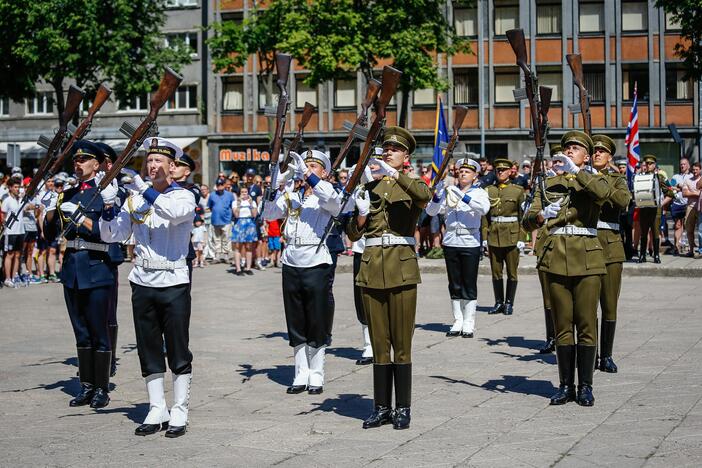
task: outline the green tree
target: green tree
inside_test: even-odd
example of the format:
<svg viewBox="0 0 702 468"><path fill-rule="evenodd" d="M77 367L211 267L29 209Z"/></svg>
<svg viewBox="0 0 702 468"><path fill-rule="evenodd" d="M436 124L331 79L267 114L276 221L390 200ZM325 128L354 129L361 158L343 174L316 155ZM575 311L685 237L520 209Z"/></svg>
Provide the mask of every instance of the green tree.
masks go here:
<svg viewBox="0 0 702 468"><path fill-rule="evenodd" d="M56 102L59 113L64 109L63 87L67 79L72 79L91 96L102 81L110 80L116 98L124 102L140 94L153 90L159 82L164 64L177 69L190 61L189 51L184 47L165 47L161 29L165 21L165 2L161 0L40 0L28 2L0 0L0 28L5 32L0 50L3 54L3 64L0 68L0 81L8 86L2 90L16 100L31 96L35 90L35 83L41 79L52 85L56 94Z"/></svg>
<svg viewBox="0 0 702 468"><path fill-rule="evenodd" d="M680 24L683 41L676 44L675 51L677 56L683 59L686 70L685 79L699 80L702 79L702 0L656 0L656 7L663 8L666 13L672 15L672 19Z"/></svg>

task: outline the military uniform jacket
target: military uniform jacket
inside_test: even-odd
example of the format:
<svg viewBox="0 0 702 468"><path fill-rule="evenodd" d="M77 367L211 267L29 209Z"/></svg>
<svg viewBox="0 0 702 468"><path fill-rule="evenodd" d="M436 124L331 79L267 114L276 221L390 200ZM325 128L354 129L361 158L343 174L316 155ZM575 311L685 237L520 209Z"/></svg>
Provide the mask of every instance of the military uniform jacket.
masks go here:
<svg viewBox="0 0 702 468"><path fill-rule="evenodd" d="M545 181L548 199L554 201L564 197L561 209L556 217L545 221L545 225L548 230L569 225L584 228L596 229L601 207L606 200L610 192L608 179L581 169L576 175L568 174L552 176ZM600 275L606 272L602 245L597 237L578 235L561 235L549 234L544 242L543 250L537 265L541 271L562 276L577 276ZM531 231L540 227L536 219L542 208L541 197L537 195L523 222L525 229Z"/></svg>
<svg viewBox="0 0 702 468"><path fill-rule="evenodd" d="M365 185L371 203L370 212L363 227L359 229L355 217L348 223L346 231L351 241L357 241L364 236L368 239L388 234L413 238L418 217L431 198L431 191L423 180L411 178L404 174L400 173L397 180L387 177L373 181ZM364 248L360 269L356 279L357 286L375 289L384 289L417 284L421 282L417 260L414 247L409 245L397 245L385 247L377 246Z"/></svg>
<svg viewBox="0 0 702 468"><path fill-rule="evenodd" d="M525 194L524 190L520 185L512 184L500 184L496 186L490 186L486 188L490 202L490 209L486 217L486 232L483 238L486 238L490 247L509 247L516 246L517 242L523 239L521 227L519 220L521 216L521 206L525 198ZM518 218L513 222L492 222L495 217L513 217Z"/></svg>
<svg viewBox="0 0 702 468"><path fill-rule="evenodd" d="M116 266L124 260L119 244L111 244L106 252L91 250L76 250L72 248L67 248L65 253L60 276L63 285L70 288L83 289L114 285ZM68 216L61 211L61 204L69 202L80 205L86 218L92 220L92 229L88 230L84 224L78 227L71 225L66 234L65 239L70 240L82 239L90 243L105 244L100 237L99 221L104 209L102 198L98 195L88 207L88 204L97 192L95 181L90 180L63 192L59 195L56 212L51 222L45 219L44 226L45 239L50 242L60 235L68 221Z"/></svg>
<svg viewBox="0 0 702 468"><path fill-rule="evenodd" d="M625 176L620 174L606 173L601 173L601 176L608 180L610 187L610 193L606 201L602 204L599 220L608 223L619 223L622 210L626 209L631 199L631 195L628 189L627 181ZM624 262L626 257L622 240L618 230L606 229L598 228L598 238L603 248L603 252L606 264Z"/></svg>

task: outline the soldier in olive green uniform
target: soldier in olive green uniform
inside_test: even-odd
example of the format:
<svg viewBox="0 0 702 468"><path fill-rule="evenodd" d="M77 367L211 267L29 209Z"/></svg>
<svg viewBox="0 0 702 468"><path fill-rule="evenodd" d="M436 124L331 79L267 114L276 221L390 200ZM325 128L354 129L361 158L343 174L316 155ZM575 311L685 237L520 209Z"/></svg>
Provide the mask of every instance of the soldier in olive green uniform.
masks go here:
<svg viewBox="0 0 702 468"><path fill-rule="evenodd" d="M610 192L607 200L602 206L597 226L598 230L598 238L603 248L607 273L601 277L600 305L602 312L602 319L600 329L600 360L597 366L601 371L612 373L617 372L617 367L612 358L612 351L616 325L617 305L620 293L623 263L626 259L619 223L621 212L626 209L631 199L625 175L611 171L612 156L616 150L615 141L604 135L593 135L594 152L592 167L599 172L600 176L608 179L610 187Z"/></svg>
<svg viewBox="0 0 702 468"><path fill-rule="evenodd" d="M595 176L584 168L593 150L593 143L588 135L579 131L569 131L563 137L561 142L566 154L553 156L554 167L566 173L547 178L545 198L551 203L542 207L541 196L535 196L534 202L524 220L525 229L531 230L545 225L549 234L544 243L542 255L539 259L538 268L546 273L556 330L556 351L559 369L560 389L551 399L551 404L561 404L575 400L582 406L591 406L595 403L592 391L592 379L595 365L597 337L597 304L600 292L600 276L606 272L602 247L597 237L597 223L601 207L609 193L609 185L606 178ZM576 360L579 383L576 396L574 382Z"/></svg>
<svg viewBox="0 0 702 468"><path fill-rule="evenodd" d="M395 429L409 428L411 395L411 346L415 323L417 292L420 275L414 248L414 235L417 219L432 196L430 189L421 179L414 179L402 173L403 164L416 147L415 138L404 128L390 127L384 131L383 160L371 160L370 165L375 167L374 176L379 178L365 185L367 201L360 195L356 196L356 212L347 227L347 235L353 242L365 236L366 242L359 271L355 280L357 285L362 288L362 298L367 317L374 358L374 411L363 424L364 428L377 427L392 421ZM396 410L392 412L391 403L393 376L395 381Z"/></svg>
<svg viewBox="0 0 702 468"><path fill-rule="evenodd" d="M640 248L639 263L646 263L646 253L648 242L648 232L652 231L652 239L654 263L661 263L659 251L660 249L660 244L659 240L662 209L661 204L663 200L657 200L659 206L655 207L639 207L639 221L641 229L641 240ZM644 173L651 174L656 173L658 178L658 185L662 193L667 197L674 197L674 193L668 188L666 178L661 174L657 174L657 158L650 154L643 157L643 163L646 164Z"/></svg>
<svg viewBox="0 0 702 468"><path fill-rule="evenodd" d="M495 159L494 164L497 176L497 184L486 188L490 202L490 210L486 217L487 221L483 237L483 245L487 244L489 248L489 253L495 302L495 306L488 314L494 314L503 313L510 316L513 312L513 306L518 282L517 273L519 262L520 251L523 246L522 232L520 223L521 207L525 197L524 189L519 185L509 183L509 177L512 165L508 159ZM507 267L507 278L506 299L503 280L503 264Z"/></svg>

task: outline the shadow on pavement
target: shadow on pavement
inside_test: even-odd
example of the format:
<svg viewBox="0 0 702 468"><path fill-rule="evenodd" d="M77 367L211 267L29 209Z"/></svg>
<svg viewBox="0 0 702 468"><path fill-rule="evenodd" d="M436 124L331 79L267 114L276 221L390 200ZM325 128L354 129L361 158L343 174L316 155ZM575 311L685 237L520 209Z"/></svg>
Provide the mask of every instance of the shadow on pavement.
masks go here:
<svg viewBox="0 0 702 468"><path fill-rule="evenodd" d="M478 306L476 309L477 312L488 312L494 308L494 306Z"/></svg>
<svg viewBox="0 0 702 468"><path fill-rule="evenodd" d="M251 378L257 375L266 375L271 380L281 385L287 386L292 382L294 375L294 366L290 365L275 366L271 368L255 369L253 365L244 363L239 365L240 369L236 371L242 376L242 383L245 383L251 380Z"/></svg>
<svg viewBox="0 0 702 468"><path fill-rule="evenodd" d="M428 331L435 332L446 333L449 329L451 325L444 323L428 323L424 324L416 324L415 327L416 328Z"/></svg>
<svg viewBox="0 0 702 468"><path fill-rule="evenodd" d="M373 400L362 395L356 394L339 394L337 398L328 398L320 403L311 403L316 408L298 413L298 415L304 415L320 411L327 412L332 412L338 415L350 418L361 420L365 419L370 413L373 407Z"/></svg>
<svg viewBox="0 0 702 468"><path fill-rule="evenodd" d="M288 341L288 334L285 332L272 332L274 333L266 334L261 334L257 336L244 338L244 340L265 339L282 338L286 341Z"/></svg>
<svg viewBox="0 0 702 468"><path fill-rule="evenodd" d="M543 344L545 342L542 340L527 339L522 336L509 336L509 337L493 339L489 338L481 338L481 340L486 342L487 345L492 346L498 346L502 344L506 344L510 347L517 348L521 348L528 349L537 351Z"/></svg>
<svg viewBox="0 0 702 468"><path fill-rule="evenodd" d="M105 409L100 409L98 413L115 413L122 414L132 421L138 424L141 424L149 411L149 403L143 402L127 407L121 407Z"/></svg>
<svg viewBox="0 0 702 468"><path fill-rule="evenodd" d="M60 389L64 393L72 397L76 395L80 392L80 384L78 378L68 378L70 379L61 380L51 384L40 386L47 390L51 390Z"/></svg>
<svg viewBox="0 0 702 468"><path fill-rule="evenodd" d="M326 353L342 358L353 360L355 360L361 357L362 352L356 348L348 347L327 347Z"/></svg>
<svg viewBox="0 0 702 468"><path fill-rule="evenodd" d="M540 380L531 380L524 376L518 376L506 375L501 379L492 379L482 384L477 384L463 380L454 379L449 377L435 375L430 377L450 383L458 384L462 384L477 388L481 388L492 392L507 393L516 393L528 395L537 395L547 398L554 394L557 389L550 381Z"/></svg>
<svg viewBox="0 0 702 468"><path fill-rule="evenodd" d="M548 354L540 354L537 352L534 354L523 355L513 354L505 352L499 351L493 351L492 354L495 354L513 358L521 362L529 362L534 361L539 362L545 364L556 365L556 357L554 353Z"/></svg>

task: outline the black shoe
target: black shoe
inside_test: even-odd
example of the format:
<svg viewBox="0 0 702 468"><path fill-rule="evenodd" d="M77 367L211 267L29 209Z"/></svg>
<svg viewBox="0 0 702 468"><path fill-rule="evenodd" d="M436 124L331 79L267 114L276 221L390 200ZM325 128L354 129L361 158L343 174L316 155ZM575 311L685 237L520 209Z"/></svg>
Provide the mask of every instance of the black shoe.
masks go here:
<svg viewBox="0 0 702 468"><path fill-rule="evenodd" d="M503 313L504 305L504 303L500 302L496 302L495 306L491 309L488 312L489 315L493 315Z"/></svg>
<svg viewBox="0 0 702 468"><path fill-rule="evenodd" d="M557 393L550 397L550 405L562 405L576 400L576 396L575 387L566 385L561 385Z"/></svg>
<svg viewBox="0 0 702 468"><path fill-rule="evenodd" d="M243 273L249 276L253 276L254 274L254 273L251 269L247 269L246 271L245 269Z"/></svg>
<svg viewBox="0 0 702 468"><path fill-rule="evenodd" d="M393 428L397 430L401 430L409 428L411 419L409 407L399 407L401 408L396 408L392 415Z"/></svg>
<svg viewBox="0 0 702 468"><path fill-rule="evenodd" d="M143 424L135 429L135 435L139 436L143 436L155 434L161 430L165 430L168 428L168 424L169 423L165 422L161 424Z"/></svg>
<svg viewBox="0 0 702 468"><path fill-rule="evenodd" d="M460 330L456 331L453 331L449 330L446 334L447 337L455 337L461 335L461 331Z"/></svg>
<svg viewBox="0 0 702 468"><path fill-rule="evenodd" d="M81 386L81 392L73 399L69 403L69 407L75 407L87 405L91 403L95 390L92 384L82 383Z"/></svg>
<svg viewBox="0 0 702 468"><path fill-rule="evenodd" d="M368 365L373 363L373 358L371 357L362 357L356 360L356 365Z"/></svg>
<svg viewBox="0 0 702 468"><path fill-rule="evenodd" d="M637 263L646 263L647 261L646 255L640 255L637 261Z"/></svg>
<svg viewBox="0 0 702 468"><path fill-rule="evenodd" d="M600 371L608 373L617 373L618 369L611 356L609 357L604 357L600 359L598 367Z"/></svg>
<svg viewBox="0 0 702 468"><path fill-rule="evenodd" d="M555 349L555 339L553 338L548 338L544 345L539 350L539 354L548 354L552 353Z"/></svg>
<svg viewBox="0 0 702 468"><path fill-rule="evenodd" d="M96 409L105 407L109 404L110 400L108 392L101 388L97 388L94 392L93 398L90 403L90 407Z"/></svg>
<svg viewBox="0 0 702 468"><path fill-rule="evenodd" d="M185 434L186 432L186 426L171 426L169 425L167 431L166 429L165 437L170 438L176 438L181 436Z"/></svg>
<svg viewBox="0 0 702 468"><path fill-rule="evenodd" d="M503 314L506 315L512 315L513 313L513 305L510 303L508 302L504 304L503 310Z"/></svg>
<svg viewBox="0 0 702 468"><path fill-rule="evenodd" d="M472 333L462 332L461 334L462 338L472 338L474 337L474 333Z"/></svg>
<svg viewBox="0 0 702 468"><path fill-rule="evenodd" d="M503 310L504 315L513 315L513 306L516 294L518 282L513 280L507 279L506 285L506 289L505 304Z"/></svg>
<svg viewBox="0 0 702 468"><path fill-rule="evenodd" d="M660 256L658 255L654 255L654 257L653 262L657 264L660 264L661 262Z"/></svg>
<svg viewBox="0 0 702 468"><path fill-rule="evenodd" d="M576 400L579 405L582 406L590 407L594 405L594 397L592 391L592 387L589 385L579 385L578 388Z"/></svg>
<svg viewBox="0 0 702 468"><path fill-rule="evenodd" d="M392 421L392 415L393 411L390 407L381 405L377 405L374 410L372 414L363 422L363 429L376 428L389 423Z"/></svg>
<svg viewBox="0 0 702 468"><path fill-rule="evenodd" d="M298 394L308 390L308 386L306 385L293 385L289 387L288 387L286 391L286 393L291 394Z"/></svg>
<svg viewBox="0 0 702 468"><path fill-rule="evenodd" d="M487 314L497 314L502 313L505 300L504 289L504 284L502 278L498 279L492 279L493 286L493 290L495 299L495 306Z"/></svg>
<svg viewBox="0 0 702 468"><path fill-rule="evenodd" d="M308 389L308 394L313 395L317 395L323 393L323 387L321 386L310 386Z"/></svg>

